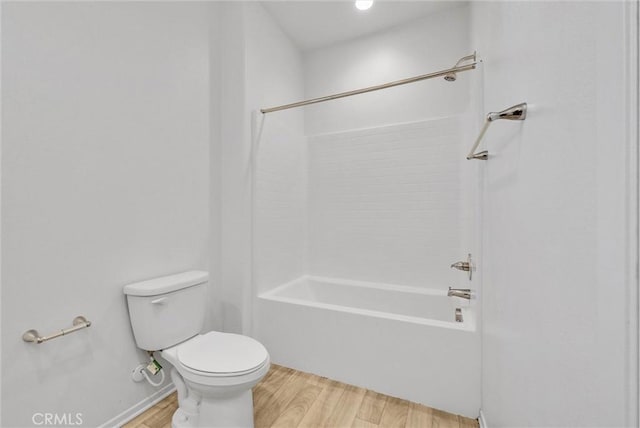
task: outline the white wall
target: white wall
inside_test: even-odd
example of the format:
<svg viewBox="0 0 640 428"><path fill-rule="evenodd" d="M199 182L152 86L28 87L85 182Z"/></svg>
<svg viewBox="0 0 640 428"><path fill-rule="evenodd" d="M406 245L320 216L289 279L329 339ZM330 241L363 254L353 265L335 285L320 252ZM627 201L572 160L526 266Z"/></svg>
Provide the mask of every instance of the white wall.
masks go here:
<svg viewBox="0 0 640 428"><path fill-rule="evenodd" d="M265 117L258 113L254 122L251 118L258 109L298 99L303 95L301 59L297 50L261 5L256 2L231 2L222 5L220 36L222 41L220 66L221 158L220 180L222 200L220 215L221 232L220 239L220 285L216 291L217 302L215 308L219 327L225 331L251 333L252 303L255 293L265 285L274 285L303 273L306 250L306 150L302 129L302 110L277 113ZM252 143L256 144L256 172L259 177L255 184L252 167ZM252 219L251 210L256 203L256 217ZM255 201L251 194L256 185Z"/></svg>
<svg viewBox="0 0 640 428"><path fill-rule="evenodd" d="M501 109L525 100L533 106L524 123L494 123L485 138L491 157L484 165L485 196L483 309L484 313L482 405L489 427L534 426L635 426L636 382L631 365L638 362L630 358L634 340L628 341L626 335L633 332L635 280L625 275L630 271L625 250L633 234L627 228L628 154L629 144L625 136L626 87L625 66L626 6L623 2L475 2L472 9L473 37L484 62L484 112Z"/></svg>
<svg viewBox="0 0 640 428"><path fill-rule="evenodd" d="M220 98L219 102L220 116L220 186L221 204L219 216L220 234L220 282L215 292L216 302L214 309L219 328L224 331L239 333L245 331L246 318L245 297L251 284L251 233L250 158L249 121L245 114L245 78L246 80L244 23L243 7L241 3L225 2L221 9L219 34L221 43L220 50Z"/></svg>
<svg viewBox="0 0 640 428"><path fill-rule="evenodd" d="M415 76L451 67L455 64L458 59L473 52L474 46L469 44L468 7L466 3L462 2L457 6L376 34L320 49L306 52L304 56L306 98L313 98ZM322 103L305 107L305 128L307 135L312 135L345 130L351 130L449 116L463 112L467 106L469 90L469 72L459 74L456 83L447 82L443 79L436 79Z"/></svg>
<svg viewBox="0 0 640 428"><path fill-rule="evenodd" d="M298 277L306 272L307 248L307 147L304 135L303 108L265 114L257 113L254 129L256 160L255 194L254 277L257 293ZM246 3L245 8L247 24L246 32L247 84L247 115L255 113L258 109L300 100L304 95L302 58L298 50L259 3Z"/></svg>
<svg viewBox="0 0 640 428"><path fill-rule="evenodd" d="M223 271L222 258L222 236L223 232L222 223L223 206L222 201L222 161L223 113L222 94L224 90L222 86L224 68L222 64L228 59L229 53L228 43L223 43L224 23L228 23L228 10L223 2L209 5L209 53L208 57L209 67L209 121L210 135L209 158L209 287L210 310L205 325L205 330L223 330L224 316L222 309L222 292L224 288L222 282Z"/></svg>
<svg viewBox="0 0 640 428"><path fill-rule="evenodd" d="M31 426L33 412L83 413L84 426L97 426L153 393L153 387L130 381L130 371L146 356L135 348L122 289L125 283L188 269L208 267L209 165L209 78L208 9L204 4L140 3L3 3L2 8L2 254L2 426ZM90 328L39 346L22 342L21 334L33 327L45 334L70 325L74 316L82 314L94 323Z"/></svg>

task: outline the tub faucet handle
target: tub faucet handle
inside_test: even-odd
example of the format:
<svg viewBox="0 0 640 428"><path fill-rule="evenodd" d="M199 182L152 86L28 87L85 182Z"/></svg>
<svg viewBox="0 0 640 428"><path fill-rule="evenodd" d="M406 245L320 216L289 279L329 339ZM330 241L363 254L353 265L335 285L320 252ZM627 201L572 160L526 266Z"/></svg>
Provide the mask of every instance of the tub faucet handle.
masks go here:
<svg viewBox="0 0 640 428"><path fill-rule="evenodd" d="M467 260L465 261L459 261L454 263L449 267L462 271L468 272L469 280L473 279L472 278L472 273L474 269L472 263L471 254L468 254Z"/></svg>

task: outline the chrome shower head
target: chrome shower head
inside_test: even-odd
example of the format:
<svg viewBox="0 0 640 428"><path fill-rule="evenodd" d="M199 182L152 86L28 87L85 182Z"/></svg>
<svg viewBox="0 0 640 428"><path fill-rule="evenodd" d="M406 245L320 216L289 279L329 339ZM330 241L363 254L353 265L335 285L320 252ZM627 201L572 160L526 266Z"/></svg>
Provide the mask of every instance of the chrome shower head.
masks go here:
<svg viewBox="0 0 640 428"><path fill-rule="evenodd" d="M453 82L456 81L457 77L456 73L452 72L453 73L446 74L444 77L445 80L449 82Z"/></svg>

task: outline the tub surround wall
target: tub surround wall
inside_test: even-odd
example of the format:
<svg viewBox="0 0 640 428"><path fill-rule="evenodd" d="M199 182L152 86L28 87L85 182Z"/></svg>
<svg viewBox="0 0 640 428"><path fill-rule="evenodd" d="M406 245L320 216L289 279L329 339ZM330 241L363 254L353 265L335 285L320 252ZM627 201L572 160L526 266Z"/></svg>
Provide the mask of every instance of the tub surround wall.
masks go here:
<svg viewBox="0 0 640 428"><path fill-rule="evenodd" d="M624 13L634 2L473 2L473 39L484 60L485 92L484 112L501 109L524 100L532 105L525 123L493 125L486 141L493 156L482 166L485 180L485 252L483 298L483 410L489 427L524 426L637 426L636 359L631 356L634 312L635 279L627 276L627 245L636 235L630 230L627 206L629 143L625 135L626 94L633 92L625 77L627 21Z"/></svg>
<svg viewBox="0 0 640 428"><path fill-rule="evenodd" d="M309 215L309 274L429 287L463 286L478 289L460 273L448 268L452 262L464 259L467 253L479 253L473 230L475 203L469 171L477 168L464 159L470 138L468 114L471 98L471 85L480 83L472 72L459 74L456 82L435 79L305 107L305 131L310 136ZM465 2L455 6L380 33L304 53L306 97L319 96L439 70L474 50L468 39L469 8ZM422 131L416 131L419 121L424 123Z"/></svg>
<svg viewBox="0 0 640 428"><path fill-rule="evenodd" d="M254 237L255 253L254 269L256 292L259 293L307 273L307 198L308 188L307 184L306 139L301 132L296 132L290 125L296 121L286 120L286 114L272 114L265 117L258 143L257 153L255 199L255 233Z"/></svg>
<svg viewBox="0 0 640 428"><path fill-rule="evenodd" d="M37 412L82 413L83 426L97 426L152 395L157 390L145 383L137 384L130 380L130 370L147 357L135 347L121 286L129 282L195 268L207 269L209 190L209 7L203 4L145 3L2 3L2 297L2 426L33 426L32 415ZM21 334L30 327L45 334L70 325L74 316L83 315L93 322L91 328L39 345L22 342Z"/></svg>
<svg viewBox="0 0 640 428"><path fill-rule="evenodd" d="M449 268L450 264L466 253L461 246L460 223L462 181L460 169L464 150L460 119L454 117L309 137L310 189L310 246L309 274L441 289L451 286L468 286L467 276Z"/></svg>

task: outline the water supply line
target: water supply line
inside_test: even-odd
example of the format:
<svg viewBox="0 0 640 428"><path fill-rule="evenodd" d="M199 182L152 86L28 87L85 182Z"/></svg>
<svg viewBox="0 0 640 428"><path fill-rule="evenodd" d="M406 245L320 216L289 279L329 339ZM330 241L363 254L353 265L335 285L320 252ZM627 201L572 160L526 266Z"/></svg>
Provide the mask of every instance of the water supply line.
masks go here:
<svg viewBox="0 0 640 428"><path fill-rule="evenodd" d="M155 387L157 387L162 385L165 379L165 374L163 370L160 370L160 372L161 378L159 382L153 382L149 376L144 368L143 367L142 374L149 384Z"/></svg>
<svg viewBox="0 0 640 428"><path fill-rule="evenodd" d="M150 362L147 364L141 364L136 367L132 372L132 380L135 382L141 382L144 378L151 385L155 387L159 387L163 384L165 379L165 375L164 371L160 365L155 359L152 351L148 351L150 359ZM151 371L153 369L152 373L155 375L160 373L160 382L154 382L147 373L147 371Z"/></svg>

